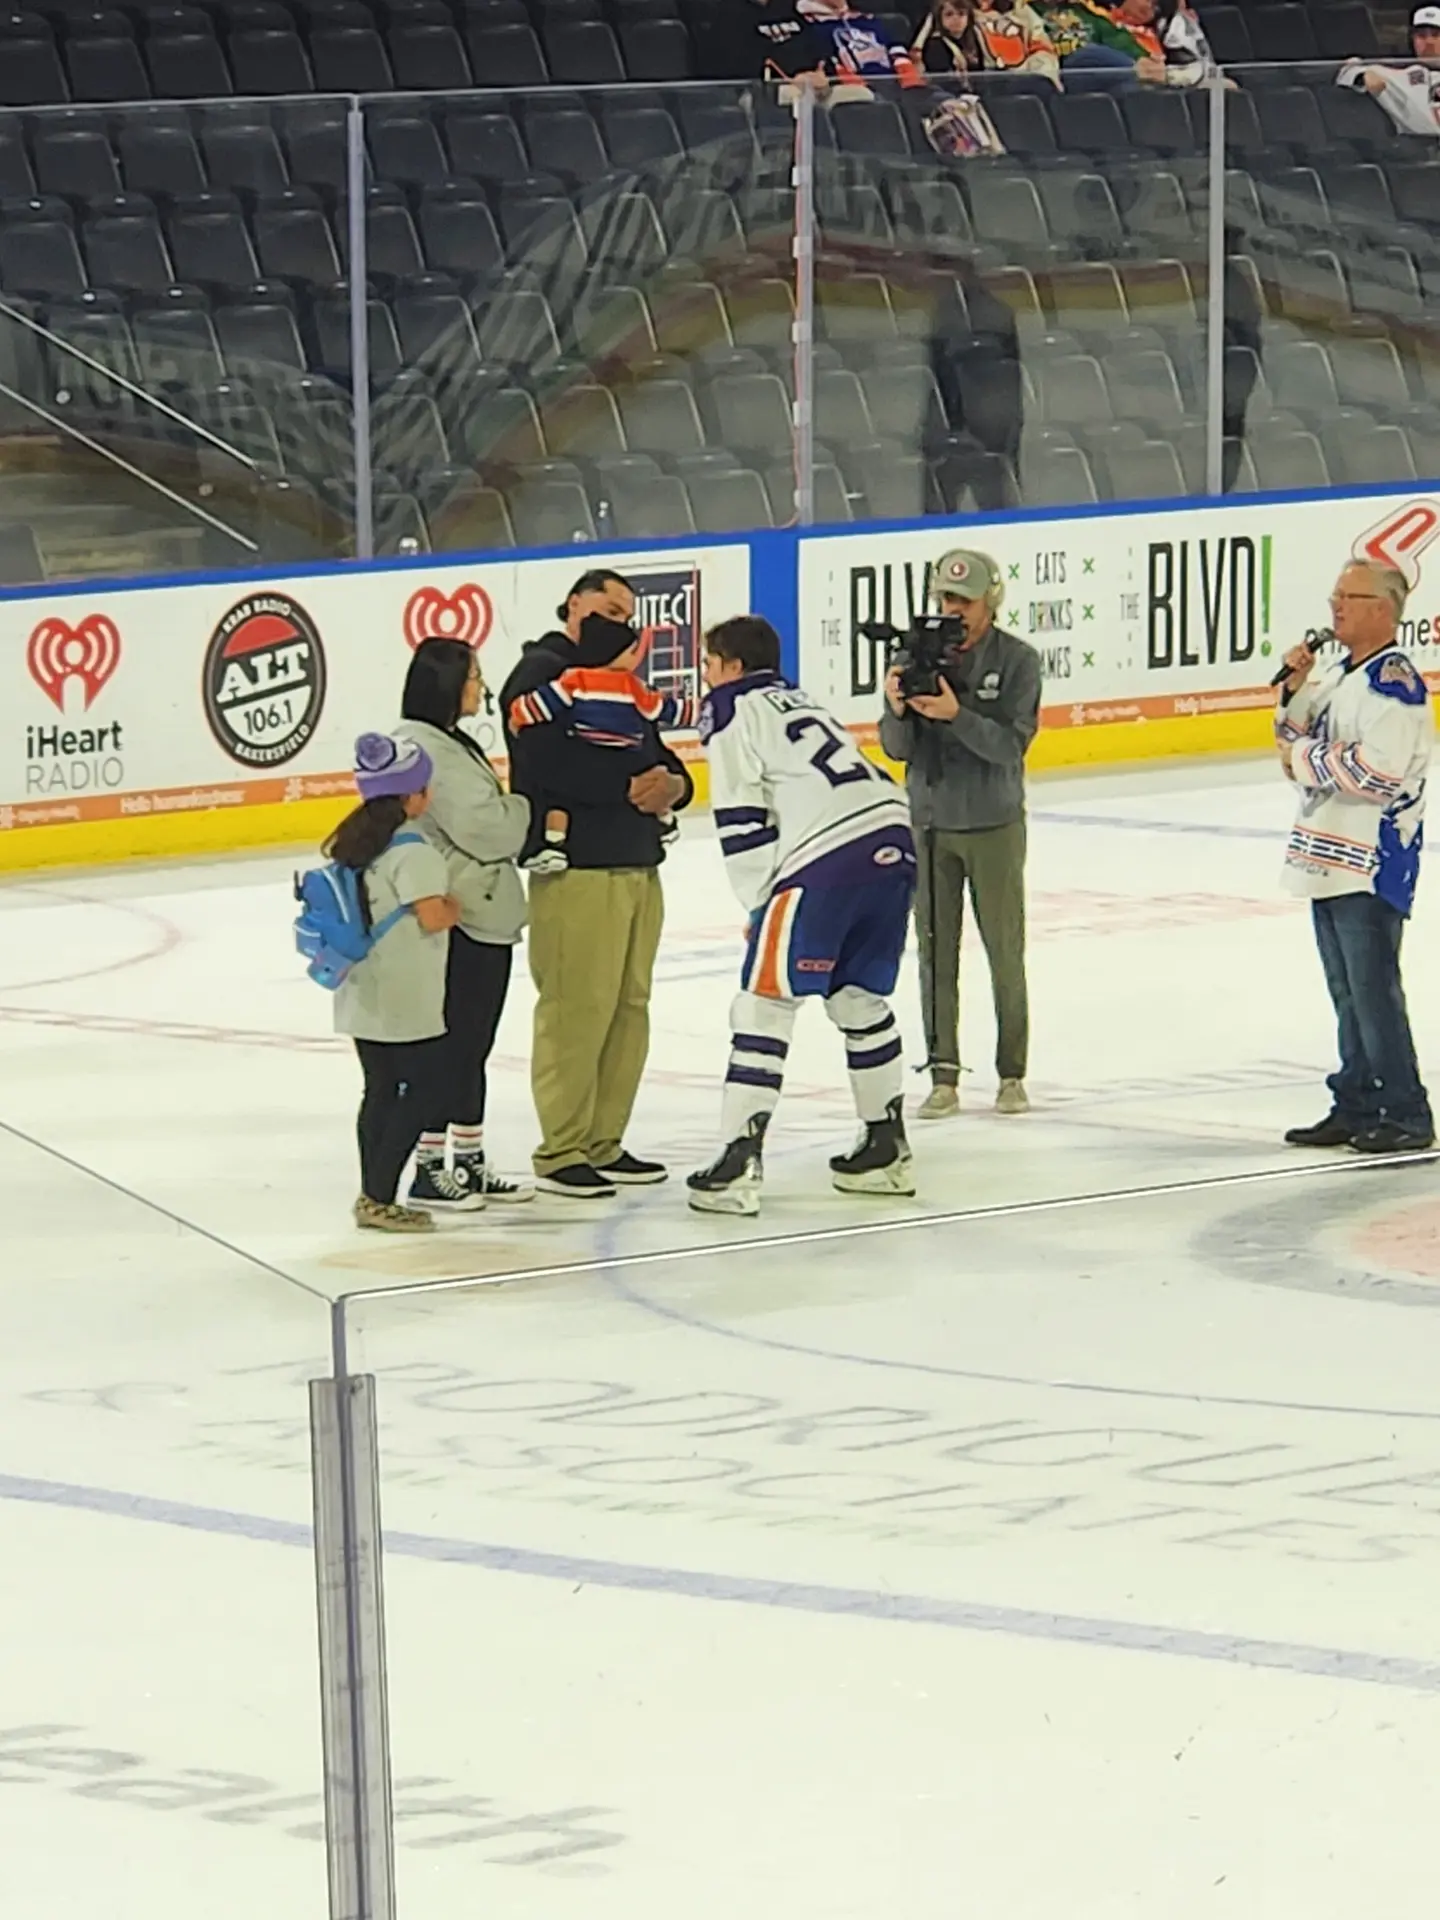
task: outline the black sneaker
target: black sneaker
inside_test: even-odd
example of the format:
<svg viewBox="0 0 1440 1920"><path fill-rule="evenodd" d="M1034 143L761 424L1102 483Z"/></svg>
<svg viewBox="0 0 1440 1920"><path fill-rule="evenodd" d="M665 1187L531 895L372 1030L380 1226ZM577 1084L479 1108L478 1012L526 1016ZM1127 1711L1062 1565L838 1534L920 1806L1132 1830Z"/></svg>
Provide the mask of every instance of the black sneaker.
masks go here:
<svg viewBox="0 0 1440 1920"><path fill-rule="evenodd" d="M447 1170L442 1162L418 1162L406 1200L407 1205L433 1211L467 1212L481 1210L486 1204L483 1179L477 1179L473 1168L465 1159L457 1159L453 1168Z"/></svg>
<svg viewBox="0 0 1440 1920"><path fill-rule="evenodd" d="M898 1097L890 1103L884 1121L866 1123L862 1139L851 1153L832 1157L829 1163L837 1191L910 1197L916 1193L913 1164L903 1124L903 1101Z"/></svg>
<svg viewBox="0 0 1440 1920"><path fill-rule="evenodd" d="M1284 1135L1285 1143L1298 1147L1311 1148L1349 1147L1356 1137L1356 1128L1333 1111L1321 1121L1313 1125L1291 1128Z"/></svg>
<svg viewBox="0 0 1440 1920"><path fill-rule="evenodd" d="M646 1185L662 1183L668 1179L668 1169L661 1163L643 1160L623 1150L615 1160L597 1171L601 1178L616 1185Z"/></svg>
<svg viewBox="0 0 1440 1920"><path fill-rule="evenodd" d="M521 1182L517 1182L499 1174L487 1165L484 1153L466 1154L463 1159L488 1202L507 1204L525 1203L534 1199L534 1186ZM457 1158L457 1166L462 1162Z"/></svg>
<svg viewBox="0 0 1440 1920"><path fill-rule="evenodd" d="M1435 1145L1434 1128L1417 1130L1401 1126L1393 1122L1385 1121L1354 1136L1349 1143L1355 1152L1372 1155L1397 1154L1426 1151Z"/></svg>
<svg viewBox="0 0 1440 1920"><path fill-rule="evenodd" d="M615 1197L616 1186L589 1165L578 1164L560 1169L552 1173L537 1176L536 1185L538 1191L575 1199L592 1200Z"/></svg>
<svg viewBox="0 0 1440 1920"><path fill-rule="evenodd" d="M763 1172L762 1150L769 1115L760 1114L752 1117L743 1136L727 1145L711 1165L690 1174L686 1181L689 1205L695 1210L751 1216L758 1214Z"/></svg>

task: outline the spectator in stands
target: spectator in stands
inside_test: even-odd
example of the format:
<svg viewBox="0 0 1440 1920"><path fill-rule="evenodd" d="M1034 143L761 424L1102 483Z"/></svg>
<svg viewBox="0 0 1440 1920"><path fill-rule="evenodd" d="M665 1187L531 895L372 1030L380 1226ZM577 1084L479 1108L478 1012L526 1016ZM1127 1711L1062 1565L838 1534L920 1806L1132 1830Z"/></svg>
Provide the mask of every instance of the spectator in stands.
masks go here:
<svg viewBox="0 0 1440 1920"><path fill-rule="evenodd" d="M1060 83L1058 60L1041 18L1025 0L992 0L992 6L973 9L967 0L936 0L921 27L911 53L917 65L932 76L991 71L1036 75L1058 87Z"/></svg>
<svg viewBox="0 0 1440 1920"><path fill-rule="evenodd" d="M1402 133L1434 137L1440 134L1440 72L1428 65L1384 65L1349 60L1335 75L1337 85L1363 90L1376 99ZM1410 21L1410 47L1416 61L1440 61L1440 5L1425 5L1415 8Z"/></svg>
<svg viewBox="0 0 1440 1920"><path fill-rule="evenodd" d="M1166 68L1164 77L1167 84L1174 86L1195 86L1204 83L1217 71L1217 65L1197 13L1187 0L1160 0L1158 14L1159 28ZM1227 78L1226 87L1233 90L1238 83Z"/></svg>
<svg viewBox="0 0 1440 1920"><path fill-rule="evenodd" d="M775 40L766 63L770 75L790 81L806 82L825 91L832 83L847 89L864 88L868 81L899 80L903 87L920 85L923 79L911 57L903 35L877 14L852 10L845 0L799 0L796 11L802 22L800 31Z"/></svg>
<svg viewBox="0 0 1440 1920"><path fill-rule="evenodd" d="M1165 49L1155 28L1156 0L1123 0L1113 9L1104 8L1090 0L1038 0L1037 7L1058 55L1064 85L1074 88L1113 88L1130 86L1139 81L1166 83Z"/></svg>

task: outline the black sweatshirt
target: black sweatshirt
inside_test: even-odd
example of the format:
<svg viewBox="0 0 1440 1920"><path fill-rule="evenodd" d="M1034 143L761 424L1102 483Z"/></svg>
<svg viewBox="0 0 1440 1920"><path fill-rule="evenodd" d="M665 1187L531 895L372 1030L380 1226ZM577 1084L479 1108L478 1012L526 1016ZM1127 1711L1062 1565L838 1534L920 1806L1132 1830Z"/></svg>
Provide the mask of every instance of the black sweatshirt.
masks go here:
<svg viewBox="0 0 1440 1920"><path fill-rule="evenodd" d="M683 778L686 789L676 804L677 812L693 799L693 784L682 762L664 743L657 729L650 725L645 746L634 750L601 747L572 737L563 722L529 726L512 733L508 722L514 699L553 680L576 663L574 646L563 632L551 632L526 647L499 694L510 757L511 789L530 798L538 820L546 807L562 808L571 816L566 848L571 869L641 869L659 866L664 858L658 819L633 808L628 799L629 782L639 773L659 765Z"/></svg>

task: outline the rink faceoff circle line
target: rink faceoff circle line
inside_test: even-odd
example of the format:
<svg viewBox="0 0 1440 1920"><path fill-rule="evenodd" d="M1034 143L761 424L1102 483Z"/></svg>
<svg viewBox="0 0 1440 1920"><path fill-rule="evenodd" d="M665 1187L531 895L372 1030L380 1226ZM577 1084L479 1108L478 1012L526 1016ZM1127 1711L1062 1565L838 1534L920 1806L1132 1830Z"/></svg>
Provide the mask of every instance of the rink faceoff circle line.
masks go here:
<svg viewBox="0 0 1440 1920"><path fill-rule="evenodd" d="M147 929L151 935L151 943L142 951L68 973L21 981L0 981L0 993L22 993L85 982L117 974L162 959L183 944L186 935L173 922L144 904L122 899L111 899L54 889L27 888L19 890L36 892L47 903L111 910Z"/></svg>

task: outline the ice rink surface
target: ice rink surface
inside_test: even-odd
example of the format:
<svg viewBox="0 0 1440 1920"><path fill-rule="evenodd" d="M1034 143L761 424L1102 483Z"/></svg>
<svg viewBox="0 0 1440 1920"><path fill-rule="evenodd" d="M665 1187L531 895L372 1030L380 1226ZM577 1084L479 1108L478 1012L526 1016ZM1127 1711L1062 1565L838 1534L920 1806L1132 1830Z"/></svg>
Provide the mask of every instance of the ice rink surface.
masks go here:
<svg viewBox="0 0 1440 1920"><path fill-rule="evenodd" d="M1277 886L1288 798L1268 764L1256 762L1036 783L1032 816L1033 1114L996 1118L984 965L969 951L963 1117L914 1133L922 1192L914 1204L833 1196L823 1160L853 1133L838 1041L816 1009L801 1024L758 1223L689 1216L677 1184L580 1215L559 1200L484 1214L421 1243L352 1232L354 1065L290 948L289 857L27 879L0 886L0 1645L0 1788L6 1912L55 1920L319 1920L325 1912L305 1381L327 1370L327 1299L403 1283L591 1261L576 1274L352 1303L352 1363L379 1376L401 1920L821 1920L1418 1919L1434 1908L1434 1782L1440 1770L1440 1205L1432 1166L1387 1170L1283 1149L1280 1131L1324 1112L1331 1021L1304 911ZM670 862L652 1058L631 1141L683 1169L712 1153L740 919L703 820ZM496 1161L522 1169L534 1140L525 1069L530 998L521 967L494 1073L490 1139ZM1440 1063L1440 880L1425 878L1405 961L1422 1060ZM766 1237L893 1222L897 1230L813 1243ZM922 1052L912 973L901 996L912 1057ZM1057 1203L927 1227L926 1214Z"/></svg>

